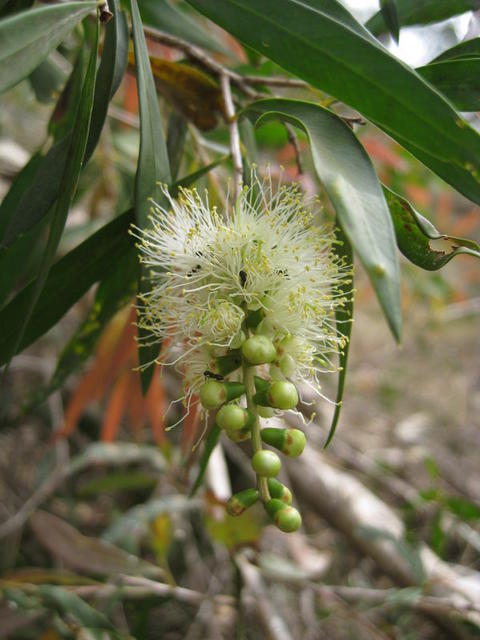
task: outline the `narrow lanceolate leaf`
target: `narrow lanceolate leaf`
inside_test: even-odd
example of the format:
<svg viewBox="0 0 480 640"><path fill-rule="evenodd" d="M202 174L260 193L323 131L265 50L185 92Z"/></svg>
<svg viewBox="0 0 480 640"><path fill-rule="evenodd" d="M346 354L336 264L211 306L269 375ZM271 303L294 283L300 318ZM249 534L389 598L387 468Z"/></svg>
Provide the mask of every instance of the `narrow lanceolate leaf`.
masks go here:
<svg viewBox="0 0 480 640"><path fill-rule="evenodd" d="M96 75L96 67L98 47L99 25L97 21L89 62L85 78L66 163L60 186L60 192L50 225L49 235L37 278L34 284L33 289L24 314L21 319L12 344L10 359L15 354L22 341L36 304L47 279L65 224L69 209L76 190L86 147L92 109Z"/></svg>
<svg viewBox="0 0 480 640"><path fill-rule="evenodd" d="M418 212L414 208L408 201L384 186L384 191L395 229L398 247L407 259L415 265L427 270L438 270L446 264L457 255L464 254L480 258L480 245L471 240L454 237L439 232L434 225ZM441 250L435 250L430 245L430 240L441 240L445 242Z"/></svg>
<svg viewBox="0 0 480 640"><path fill-rule="evenodd" d="M304 130L310 140L315 169L336 211L339 222L366 270L374 288L378 299L394 335L399 341L401 332L400 281L394 230L388 208L378 179L369 157L348 125L332 112L312 103L282 99L267 99L255 102L245 110L245 114L257 119L257 125L273 118L288 121Z"/></svg>
<svg viewBox="0 0 480 640"><path fill-rule="evenodd" d="M0 249L11 246L19 237L30 229L48 214L58 195L64 167L71 143L71 131L74 119L70 117L65 136L57 139L45 155L36 154L15 179L7 195L0 206ZM128 33L124 14L118 10L118 0L112 6L116 11L115 16L106 27L106 35L95 90L92 118L83 164L85 165L96 147L105 119L109 101L117 89L125 71L126 66L128 42ZM70 115L75 112L71 108Z"/></svg>
<svg viewBox="0 0 480 640"><path fill-rule="evenodd" d="M158 101L140 16L136 0L131 0L132 23L140 117L140 146L135 185L135 219L137 225L141 230L150 226L149 215L151 198L155 199L160 203L163 199L158 183L170 183L171 179L167 151ZM148 337L143 330L139 328L139 337L143 344L139 349L139 363L142 368L141 375L142 388L145 394L150 384L154 369L153 365L159 350L159 344L148 345ZM148 276L141 268L139 291L144 291L150 288Z"/></svg>
<svg viewBox="0 0 480 640"><path fill-rule="evenodd" d="M340 243L336 248L336 252L342 260L346 268L351 270L352 275L349 281L341 287L345 298L345 302L343 306L336 308L336 313L337 335L345 340L344 344L339 353L339 370L337 387L336 404L331 424L324 448L328 447L335 434L337 428L340 415L343 398L347 368L353 318L353 307L354 303L353 298L354 283L353 270L353 255L352 246L339 225L336 230L336 236Z"/></svg>
<svg viewBox="0 0 480 640"><path fill-rule="evenodd" d="M245 43L296 75L354 108L396 140L446 181L472 200L480 203L480 135L462 119L447 100L410 68L389 53L335 0L277 0L273 3L268 0L188 0L191 4Z"/></svg>
<svg viewBox="0 0 480 640"><path fill-rule="evenodd" d="M79 2L68 2L47 6L36 7L32 9L15 14L0 21L0 67L2 71L0 75L0 93L10 88L28 76L68 34L76 24L90 12L96 8L97 3L89 0Z"/></svg>
<svg viewBox="0 0 480 640"><path fill-rule="evenodd" d="M455 58L431 63L416 70L422 77L433 85L453 102L458 110L467 112L480 110L480 54L475 57Z"/></svg>
<svg viewBox="0 0 480 640"><path fill-rule="evenodd" d="M397 4L397 0L380 0L381 9L381 13L388 30L396 42L398 43L399 39L399 34L400 28L399 21Z"/></svg>
<svg viewBox="0 0 480 640"><path fill-rule="evenodd" d="M79 368L93 352L98 340L108 323L119 310L132 302L136 289L136 274L137 258L133 242L129 249L122 255L118 259L99 284L92 307L85 320L76 331L63 350L58 361L55 371L48 385L36 392L28 406L41 402L50 394L61 386L72 372Z"/></svg>
<svg viewBox="0 0 480 640"><path fill-rule="evenodd" d="M44 288L34 310L32 318L18 347L17 352L26 347L56 324L65 313L89 290L92 285L105 277L110 270L115 269L117 263L133 246L133 238L127 233L133 218L133 211L128 211L106 225L54 264L50 271ZM0 364L4 364L10 355L12 342L15 338L20 318L25 314L32 296L35 283L34 281L19 293L0 313Z"/></svg>
<svg viewBox="0 0 480 640"><path fill-rule="evenodd" d="M441 21L462 13L479 8L479 4L478 0L396 0L399 22L401 26L406 26L418 24L422 25ZM374 35L379 35L387 31L389 27L381 10L370 18L365 25Z"/></svg>
<svg viewBox="0 0 480 640"><path fill-rule="evenodd" d="M97 144L106 119L109 101L118 88L127 67L128 43L129 37L125 14L120 9L118 0L112 0L111 7L115 17L105 26L105 37L103 45L101 62L98 71L91 124L85 156L89 159Z"/></svg>

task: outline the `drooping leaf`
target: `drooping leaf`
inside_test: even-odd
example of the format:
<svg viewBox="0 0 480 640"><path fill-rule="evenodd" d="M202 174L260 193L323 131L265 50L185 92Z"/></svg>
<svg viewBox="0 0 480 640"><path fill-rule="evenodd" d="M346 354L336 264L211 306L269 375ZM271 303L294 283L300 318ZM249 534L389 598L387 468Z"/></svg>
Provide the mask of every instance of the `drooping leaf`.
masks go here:
<svg viewBox="0 0 480 640"><path fill-rule="evenodd" d="M450 59L431 63L427 65L416 69L422 77L433 85L453 102L459 111L480 111L480 54L476 57L466 57Z"/></svg>
<svg viewBox="0 0 480 640"><path fill-rule="evenodd" d="M105 35L102 52L101 62L98 70L97 81L94 99L91 125L85 154L85 158L90 158L97 144L107 116L108 104L118 88L125 72L127 65L128 46L129 38L128 27L125 14L120 8L119 0L112 0L111 9L114 14L113 19L108 22L105 28Z"/></svg>
<svg viewBox="0 0 480 640"><path fill-rule="evenodd" d="M478 0L396 0L399 22L401 26L418 25L428 24L441 21L466 12L472 10L478 9L479 5ZM368 30L375 35L380 35L388 30L388 25L385 19L383 12L379 11L368 20L365 25Z"/></svg>
<svg viewBox="0 0 480 640"><path fill-rule="evenodd" d="M135 218L137 226L141 229L148 228L151 224L149 220L150 199L154 198L159 203L164 200L158 182L170 184L171 180L167 151L158 101L140 16L136 0L131 0L131 10L140 118L140 148L135 183ZM146 393L152 378L154 369L153 365L161 346L157 343L148 345L148 335L145 330L139 329L139 360L141 371L142 391ZM139 292L148 291L150 287L148 274L142 268L139 283Z"/></svg>
<svg viewBox="0 0 480 640"><path fill-rule="evenodd" d="M32 319L18 347L19 352L51 328L92 285L106 276L111 269L116 267L117 262L133 245L133 238L127 233L133 218L133 212L130 210L110 222L53 265L42 293L35 307ZM2 328L0 335L0 365L8 360L12 342L18 329L18 323L28 305L32 295L34 283L30 283L0 312L0 324Z"/></svg>
<svg viewBox="0 0 480 640"><path fill-rule="evenodd" d="M305 131L310 141L315 169L327 192L337 213L338 221L359 257L368 274L394 336L400 340L401 329L400 280L394 231L388 208L378 179L369 157L348 125L331 111L312 103L283 99L265 99L249 105L244 113L254 118L258 125L273 118L288 121Z"/></svg>
<svg viewBox="0 0 480 640"><path fill-rule="evenodd" d="M189 496L193 497L201 485L203 481L210 457L219 440L221 434L221 430L215 422L210 430L206 439L199 465L199 470L196 478Z"/></svg>
<svg viewBox="0 0 480 640"><path fill-rule="evenodd" d="M384 192L390 211L395 229L398 247L407 259L415 265L427 270L437 270L444 266L454 257L461 254L465 254L480 258L480 246L474 241L450 236L441 233L405 199L384 186ZM440 250L433 249L430 245L430 240L444 240L449 249L444 247Z"/></svg>
<svg viewBox="0 0 480 640"><path fill-rule="evenodd" d="M97 21L89 62L76 117L65 168L60 185L60 192L50 226L48 239L41 264L29 298L25 306L12 342L9 360L13 357L22 341L31 317L42 290L45 285L65 224L68 213L78 182L86 146L92 110L96 75L96 65L98 49L99 25Z"/></svg>
<svg viewBox="0 0 480 640"><path fill-rule="evenodd" d="M89 627L107 630L113 630L113 625L104 614L88 604L77 595L60 586L50 585L39 585L35 590L35 595L39 596L45 606L58 610L63 619L74 621L84 627Z"/></svg>
<svg viewBox="0 0 480 640"><path fill-rule="evenodd" d="M89 12L96 9L96 2L86 0L81 2L68 2L47 6L36 7L32 9L15 14L0 21L0 66L2 70L0 77L0 93L10 88L28 76L68 34L78 22L84 18Z"/></svg>
<svg viewBox="0 0 480 640"><path fill-rule="evenodd" d="M353 253L351 245L341 228L337 225L336 232L337 239L341 242L336 247L336 252L342 261L345 269L350 270L352 274L350 279L341 286L345 299L343 306L336 308L337 335L345 341L343 345L340 349L339 358L339 369L337 387L336 404L331 424L324 448L327 448L335 434L340 415L344 391L353 318L353 307L354 303L353 298L354 279L353 272Z"/></svg>
<svg viewBox="0 0 480 640"><path fill-rule="evenodd" d="M398 13L397 0L380 0L381 9L380 9L386 26L389 32L397 43L399 42L399 35L400 27Z"/></svg>
<svg viewBox="0 0 480 640"><path fill-rule="evenodd" d="M9 191L0 206L0 248L12 245L18 237L30 229L48 214L58 195L63 172L71 141L71 126L68 126L66 135L56 141L44 155L36 154L16 177ZM128 34L125 17L121 11L106 27L107 32L99 71L101 75L96 83L91 127L89 133L86 151L83 160L83 166L87 163L96 146L105 118L109 100L117 88L125 70L128 41ZM68 122L73 125L75 111L70 109L67 115ZM57 139L60 134L57 128Z"/></svg>
<svg viewBox="0 0 480 640"><path fill-rule="evenodd" d="M139 3L140 14L144 23L165 32L176 36L191 43L212 51L225 54L231 54L231 52L219 42L218 38L210 36L205 28L190 18L187 14L171 4L168 0L140 0Z"/></svg>
<svg viewBox="0 0 480 640"><path fill-rule="evenodd" d="M480 202L480 135L464 121L444 98L409 67L390 54L335 0L320 3L316 0L277 0L274 4L268 0L188 0L192 5L244 42L294 74L354 108L401 144L446 181L475 202Z"/></svg>

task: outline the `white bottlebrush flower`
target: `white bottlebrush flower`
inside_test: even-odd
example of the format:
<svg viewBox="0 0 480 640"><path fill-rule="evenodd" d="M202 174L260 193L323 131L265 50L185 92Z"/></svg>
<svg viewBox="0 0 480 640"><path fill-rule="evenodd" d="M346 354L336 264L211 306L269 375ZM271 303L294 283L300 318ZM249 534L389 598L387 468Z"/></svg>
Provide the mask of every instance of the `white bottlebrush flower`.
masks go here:
<svg viewBox="0 0 480 640"><path fill-rule="evenodd" d="M210 207L207 194L200 196L196 190L182 190L177 201L162 189L169 203L168 210L154 203L152 211L152 228L148 230L135 229L143 264L151 272L152 290L142 295L140 324L149 334L148 340L166 341L160 360L162 364L178 364L185 376L187 399L202 385L204 371L215 371L215 359L238 347L248 332L256 331L269 336L278 348L279 360L276 364L278 375L305 380L317 385L317 373L335 368L333 361L344 340L336 334L334 310L346 301L339 287L349 278L349 274L334 252L335 238L331 229L319 225L315 202L304 198L298 185L289 185L274 189L270 176L261 181L253 171L251 187L244 189L232 210L220 213L215 207Z"/></svg>

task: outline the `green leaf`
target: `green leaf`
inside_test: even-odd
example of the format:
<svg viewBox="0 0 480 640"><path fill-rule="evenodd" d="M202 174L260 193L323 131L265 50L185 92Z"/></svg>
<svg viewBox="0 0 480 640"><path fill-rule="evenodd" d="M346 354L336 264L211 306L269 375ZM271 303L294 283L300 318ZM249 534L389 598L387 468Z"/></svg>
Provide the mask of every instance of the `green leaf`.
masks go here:
<svg viewBox="0 0 480 640"><path fill-rule="evenodd" d="M201 485L203 481L210 457L219 440L221 434L221 430L215 422L210 430L206 439L199 465L199 470L195 481L190 493L190 497L193 497Z"/></svg>
<svg viewBox="0 0 480 640"><path fill-rule="evenodd" d="M108 104L118 88L125 72L127 65L129 34L125 13L120 11L119 0L112 0L110 7L115 15L105 27L105 37L103 45L101 62L98 70L91 125L85 154L86 158L90 158L97 144L107 116Z"/></svg>
<svg viewBox="0 0 480 640"><path fill-rule="evenodd" d="M277 0L274 4L268 0L188 0L192 5L244 42L294 74L352 107L396 140L446 181L472 200L480 203L480 135L464 121L444 98L409 67L390 54L335 0Z"/></svg>
<svg viewBox="0 0 480 640"><path fill-rule="evenodd" d="M480 56L467 58L455 58L431 63L415 70L425 79L433 85L453 102L458 110L466 112L480 110Z"/></svg>
<svg viewBox="0 0 480 640"><path fill-rule="evenodd" d="M47 215L58 196L62 174L69 151L74 111L70 110L68 116L69 125L65 129L68 133L61 139L57 140L45 155L35 154L15 179L7 195L0 206L0 248L9 246ZM91 125L83 165L87 163L97 144L105 119L109 101L117 88L125 70L128 41L128 31L126 31L126 17L119 11L107 26L102 58L95 87L95 94Z"/></svg>
<svg viewBox="0 0 480 640"><path fill-rule="evenodd" d="M457 255L465 254L480 258L480 246L474 241L450 236L441 233L405 199L384 186L384 193L389 207L395 230L398 248L409 261L426 270L438 270L446 264ZM452 245L449 250L435 250L430 245L430 240L443 240Z"/></svg>
<svg viewBox="0 0 480 640"><path fill-rule="evenodd" d="M93 102L96 74L96 67L98 48L99 24L97 20L90 58L85 78L66 163L60 186L60 194L55 208L50 226L49 235L37 278L33 284L33 289L18 323L19 327L12 342L9 358L13 357L22 341L28 324L45 283L61 237L72 200L76 190L81 169L87 141Z"/></svg>
<svg viewBox="0 0 480 640"><path fill-rule="evenodd" d="M61 85L65 82L66 74L63 68L57 63L57 59L52 55L42 62L29 76L29 80L35 93L36 99L40 102L50 102Z"/></svg>
<svg viewBox="0 0 480 640"><path fill-rule="evenodd" d="M141 17L143 22L148 25L175 36L206 49L220 53L231 55L231 51L221 44L218 39L209 35L204 27L166 0L139 0L139 6Z"/></svg>
<svg viewBox="0 0 480 640"><path fill-rule="evenodd" d="M148 228L151 224L149 220L150 201L151 197L161 204L164 197L157 183L171 183L171 178L168 157L156 91L141 21L136 0L131 0L132 23L140 117L140 146L135 185L135 217L137 226L141 229ZM144 330L139 329L139 342L143 341L143 345L139 346L139 361L141 369L142 392L147 393L154 371L154 363L160 348L160 343L148 344L148 333ZM139 292L150 290L149 275L141 268Z"/></svg>
<svg viewBox="0 0 480 640"><path fill-rule="evenodd" d="M354 304L353 295L354 280L353 271L353 253L351 245L341 228L337 225L336 232L336 236L340 243L336 247L336 252L341 259L346 268L350 270L352 274L350 280L341 287L346 300L343 306L336 309L336 315L337 335L341 338L345 338L345 343L340 352L339 357L339 365L340 369L338 375L336 404L331 424L324 448L327 448L335 434L340 415L344 390L348 359L353 318L353 308Z"/></svg>
<svg viewBox="0 0 480 640"><path fill-rule="evenodd" d="M172 181L177 178L183 154L186 135L188 127L188 123L184 116L179 111L173 110L169 120L167 135L167 149Z"/></svg>
<svg viewBox="0 0 480 640"><path fill-rule="evenodd" d="M480 57L480 38L475 38L461 42L453 47L443 52L433 60L430 63L439 62L444 60Z"/></svg>
<svg viewBox="0 0 480 640"><path fill-rule="evenodd" d="M114 265L110 268L97 289L92 307L86 319L75 332L61 353L54 373L48 385L40 389L28 403L29 408L41 402L55 390L62 386L67 377L81 365L93 352L98 340L108 323L118 311L131 302L136 290L137 257L135 249L132 244L123 255L119 256Z"/></svg>
<svg viewBox="0 0 480 640"><path fill-rule="evenodd" d="M389 32L393 38L398 45L399 39L399 33L400 29L398 13L397 0L380 0L381 9L380 9L386 26L387 26Z"/></svg>
<svg viewBox="0 0 480 640"><path fill-rule="evenodd" d="M353 246L368 274L394 336L399 340L401 331L400 280L394 231L388 208L378 179L369 157L348 125L332 112L312 103L282 99L265 99L252 104L243 112L257 119L257 125L272 118L286 120L305 131L310 141L315 169L336 211L339 222L346 236Z"/></svg>
<svg viewBox="0 0 480 640"><path fill-rule="evenodd" d="M428 24L444 20L471 10L478 9L478 0L396 0L400 26L406 26L420 24ZM365 25L374 35L379 35L387 30L388 26L383 13L379 11L368 20Z"/></svg>
<svg viewBox="0 0 480 640"><path fill-rule="evenodd" d="M127 233L133 218L133 212L130 210L110 222L53 265L41 295L35 307L32 318L19 345L17 352L25 348L57 323L70 307L82 297L94 283L105 277L109 271L116 268L118 261L133 247L133 238ZM18 330L19 319L23 316L31 298L35 283L33 282L23 289L0 313L0 324L2 328L0 335L0 364L5 363L10 355L11 345Z"/></svg>
<svg viewBox="0 0 480 640"><path fill-rule="evenodd" d="M35 595L39 596L46 606L57 609L62 616L62 619L73 621L83 626L104 629L113 629L112 623L108 620L104 614L98 611L88 604L78 596L62 587L51 585L38 585L35 590Z"/></svg>
<svg viewBox="0 0 480 640"><path fill-rule="evenodd" d="M471 501L459 496L453 496L447 498L445 502L448 509L455 515L461 519L467 521L471 521L480 520L480 506Z"/></svg>
<svg viewBox="0 0 480 640"><path fill-rule="evenodd" d="M68 34L74 26L96 7L97 3L90 0L79 2L67 2L50 6L38 7L15 14L0 21L0 66L2 70L0 77L0 93L12 87L29 75Z"/></svg>

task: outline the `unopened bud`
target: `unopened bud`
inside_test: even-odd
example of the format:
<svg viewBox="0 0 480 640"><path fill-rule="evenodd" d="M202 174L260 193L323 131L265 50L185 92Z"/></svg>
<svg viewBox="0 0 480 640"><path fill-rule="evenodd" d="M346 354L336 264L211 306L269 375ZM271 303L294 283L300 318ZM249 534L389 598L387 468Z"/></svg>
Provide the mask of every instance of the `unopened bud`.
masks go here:
<svg viewBox="0 0 480 640"><path fill-rule="evenodd" d="M275 478L268 478L267 482L270 495L272 499L277 499L281 501L285 505L290 505L292 501L292 496L291 492L288 487L287 487Z"/></svg>
<svg viewBox="0 0 480 640"><path fill-rule="evenodd" d="M274 452L266 450L260 450L255 453L252 459L252 467L259 476L268 477L276 476L280 470L281 464L280 458Z"/></svg>
<svg viewBox="0 0 480 640"><path fill-rule="evenodd" d="M249 507L253 505L259 499L259 493L257 489L249 488L251 489L246 489L235 494L228 500L226 507L227 513L232 516L239 516Z"/></svg>
<svg viewBox="0 0 480 640"><path fill-rule="evenodd" d="M297 457L301 455L304 449L306 443L306 439L304 434L301 430L292 428L288 429L278 428L270 428L268 427L261 430L261 439L266 443L276 448L289 457Z"/></svg>
<svg viewBox="0 0 480 640"><path fill-rule="evenodd" d="M266 336L260 335L254 335L246 340L242 345L242 353L249 363L253 365L258 365L272 362L276 357L276 350L271 340L269 340Z"/></svg>
<svg viewBox="0 0 480 640"><path fill-rule="evenodd" d="M235 431L240 430L250 425L253 421L253 417L246 409L234 404L227 404L220 408L216 417L216 422L220 428L230 431Z"/></svg>

